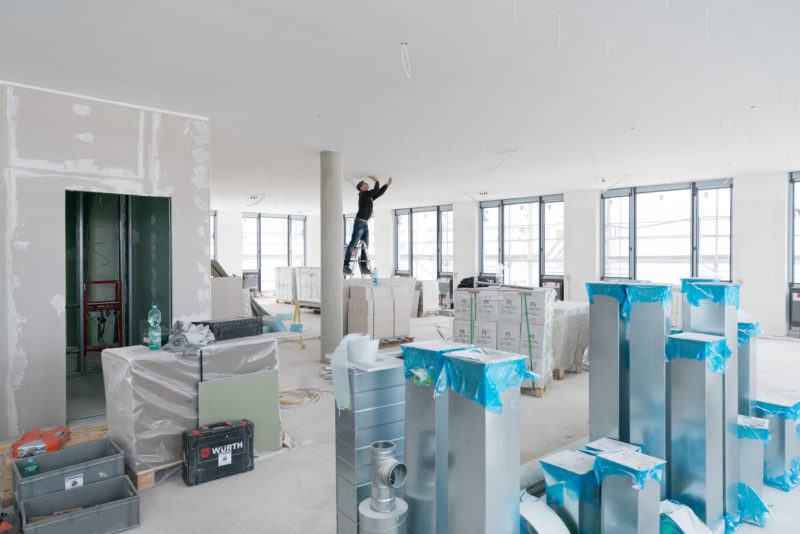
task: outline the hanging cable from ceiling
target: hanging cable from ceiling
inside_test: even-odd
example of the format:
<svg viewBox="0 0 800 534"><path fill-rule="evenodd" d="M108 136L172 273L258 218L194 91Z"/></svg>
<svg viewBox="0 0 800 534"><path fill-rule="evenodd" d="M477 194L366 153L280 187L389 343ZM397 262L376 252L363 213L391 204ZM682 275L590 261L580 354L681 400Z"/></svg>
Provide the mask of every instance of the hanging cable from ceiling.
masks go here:
<svg viewBox="0 0 800 534"><path fill-rule="evenodd" d="M408 49L408 42L403 41L405 42L401 42L401 61L404 71L406 75L410 80L411 77L411 67L409 54Z"/></svg>

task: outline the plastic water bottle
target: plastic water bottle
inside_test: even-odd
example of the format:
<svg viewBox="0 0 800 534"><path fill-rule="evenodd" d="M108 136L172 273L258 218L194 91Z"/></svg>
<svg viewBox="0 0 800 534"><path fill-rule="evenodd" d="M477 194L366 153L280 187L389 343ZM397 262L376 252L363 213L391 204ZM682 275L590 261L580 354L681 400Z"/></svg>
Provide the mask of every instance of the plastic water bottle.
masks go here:
<svg viewBox="0 0 800 534"><path fill-rule="evenodd" d="M21 475L23 478L31 476L38 474L38 466L33 459L28 459L27 464L23 467Z"/></svg>
<svg viewBox="0 0 800 534"><path fill-rule="evenodd" d="M153 305L148 314L148 322L150 325L148 332L148 337L149 349L153 351L161 349L161 329L160 325L161 319L161 314L156 305Z"/></svg>
<svg viewBox="0 0 800 534"><path fill-rule="evenodd" d="M377 286L378 285L378 281L377 268L375 267L373 267L372 272L372 284L373 286Z"/></svg>

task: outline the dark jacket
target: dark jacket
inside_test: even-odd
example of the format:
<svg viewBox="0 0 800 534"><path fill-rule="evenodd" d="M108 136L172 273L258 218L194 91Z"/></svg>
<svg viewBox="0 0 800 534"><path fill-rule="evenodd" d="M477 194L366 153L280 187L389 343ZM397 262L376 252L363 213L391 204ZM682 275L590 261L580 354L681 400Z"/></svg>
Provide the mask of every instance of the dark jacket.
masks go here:
<svg viewBox="0 0 800 534"><path fill-rule="evenodd" d="M380 186L379 182L376 182L372 190L363 191L359 191L358 211L356 215L357 219L369 220L373 212L373 201L383 195L388 186L386 185Z"/></svg>

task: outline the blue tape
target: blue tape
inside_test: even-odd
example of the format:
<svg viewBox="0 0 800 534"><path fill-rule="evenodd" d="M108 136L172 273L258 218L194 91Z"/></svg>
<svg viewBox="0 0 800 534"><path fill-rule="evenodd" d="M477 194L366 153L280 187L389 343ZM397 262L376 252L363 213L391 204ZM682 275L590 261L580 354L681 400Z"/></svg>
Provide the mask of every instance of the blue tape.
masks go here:
<svg viewBox="0 0 800 534"><path fill-rule="evenodd" d="M719 373L725 373L727 368L727 360L731 357L732 353L728 347L724 338L711 342L670 336L667 338L666 353L666 361L671 361L677 358L694 359L694 360L705 361L709 370Z"/></svg>
<svg viewBox="0 0 800 534"><path fill-rule="evenodd" d="M671 285L654 285L650 284L646 285L626 285L626 290L628 295L628 299L631 303L635 302L652 303L659 302L663 310L669 309L673 298Z"/></svg>
<svg viewBox="0 0 800 534"><path fill-rule="evenodd" d="M800 419L800 402L790 405L783 405L763 400L756 400L755 407L755 415L761 417L779 417L786 420L799 421Z"/></svg>
<svg viewBox="0 0 800 534"><path fill-rule="evenodd" d="M587 291L590 305L594 303L594 296L608 296L614 298L619 302L620 308L620 316L627 320L630 310L631 304L625 284L611 283L586 283Z"/></svg>
<svg viewBox="0 0 800 534"><path fill-rule="evenodd" d="M487 411L498 414L502 413L502 404L500 396L505 390L511 387L520 387L526 379L537 380L539 376L529 371L526 367L524 356L518 359L495 362L489 362L453 357L448 357L448 353L444 353L441 358L442 366L438 374L435 387L434 396L442 395L449 389L468 399L484 406ZM484 349L471 348L468 352L485 352Z"/></svg>
<svg viewBox="0 0 800 534"><path fill-rule="evenodd" d="M547 463L544 461L539 461L544 472L547 489L547 500L548 504L553 504L557 506L564 506L565 494L567 492L572 500L578 500L584 489L592 486L596 486L596 479L592 471L583 474L579 474L557 466Z"/></svg>
<svg viewBox="0 0 800 534"><path fill-rule="evenodd" d="M724 514L725 534L732 534L741 526L742 522L742 515L740 511L734 515L727 513Z"/></svg>
<svg viewBox="0 0 800 534"><path fill-rule="evenodd" d="M770 433L768 428L764 428L756 427L739 423L738 426L738 438L743 439L762 440L766 446L767 441L770 439Z"/></svg>
<svg viewBox="0 0 800 534"><path fill-rule="evenodd" d="M681 293L686 293L689 285L695 283L720 283L721 281L720 279L706 278L681 278Z"/></svg>
<svg viewBox="0 0 800 534"><path fill-rule="evenodd" d="M640 470L619 464L608 459L601 455L598 455L595 460L594 469L595 475L599 484L602 484L603 479L609 476L629 476L633 481L636 488L641 490L650 479L656 480L659 484L663 483L663 473L666 462L660 464L650 469L644 470Z"/></svg>
<svg viewBox="0 0 800 534"><path fill-rule="evenodd" d="M432 385L434 378L440 374L442 366L442 355L448 352L469 349L474 347L470 345L466 345L462 348L455 348L437 351L420 347L400 345L403 353L404 365L404 375L407 380L413 376L419 377L420 371L425 372L427 377L423 380L417 381L418 384L425 385Z"/></svg>
<svg viewBox="0 0 800 534"><path fill-rule="evenodd" d="M765 527L768 518L771 513L768 506L754 490L749 486L740 482L738 486L739 508L741 521L757 525L761 527Z"/></svg>
<svg viewBox="0 0 800 534"><path fill-rule="evenodd" d="M738 345L742 346L748 343L752 337L756 337L764 334L759 322L738 322Z"/></svg>
<svg viewBox="0 0 800 534"><path fill-rule="evenodd" d="M765 474L764 479L764 483L772 487L788 492L790 491L800 483L800 457L793 457L790 467L784 474L776 477L772 477Z"/></svg>
<svg viewBox="0 0 800 534"><path fill-rule="evenodd" d="M714 304L719 305L733 306L738 310L740 306L740 284L735 284L690 281L682 285L682 292L686 294L687 299L690 305L697 307L702 300L711 300Z"/></svg>
<svg viewBox="0 0 800 534"><path fill-rule="evenodd" d="M796 437L799 441L800 439L800 423L798 423L796 427Z"/></svg>

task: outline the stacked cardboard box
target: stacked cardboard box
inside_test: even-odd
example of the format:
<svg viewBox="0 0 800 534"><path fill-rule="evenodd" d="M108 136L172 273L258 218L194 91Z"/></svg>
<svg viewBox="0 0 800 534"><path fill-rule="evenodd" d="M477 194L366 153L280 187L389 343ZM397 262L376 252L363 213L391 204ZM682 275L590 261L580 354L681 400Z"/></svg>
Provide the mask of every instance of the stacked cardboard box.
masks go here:
<svg viewBox="0 0 800 534"><path fill-rule="evenodd" d="M297 299L297 288L295 271L299 268L295 267L275 267L276 291L276 299L283 302L294 303Z"/></svg>
<svg viewBox="0 0 800 534"><path fill-rule="evenodd" d="M299 267L295 269L296 292L296 300L301 302L312 303L321 303L321 269L318 267Z"/></svg>
<svg viewBox="0 0 800 534"><path fill-rule="evenodd" d="M453 337L454 342L469 343L488 348L525 355L528 367L543 378L536 382L535 387L542 388L551 381L553 368L552 339L552 308L555 295L551 289L520 290L489 288L482 289L462 289L454 291L453 304L454 308Z"/></svg>
<svg viewBox="0 0 800 534"><path fill-rule="evenodd" d="M558 369L564 369L574 366L581 366L584 352L589 343L589 307L588 303L572 301L555 301L553 305L553 345L554 367Z"/></svg>
<svg viewBox="0 0 800 534"><path fill-rule="evenodd" d="M409 287L414 288L407 283L397 284L380 284L376 286L355 285L349 286L349 295L347 307L347 333L365 333L376 339L410 336L410 322L412 299Z"/></svg>

